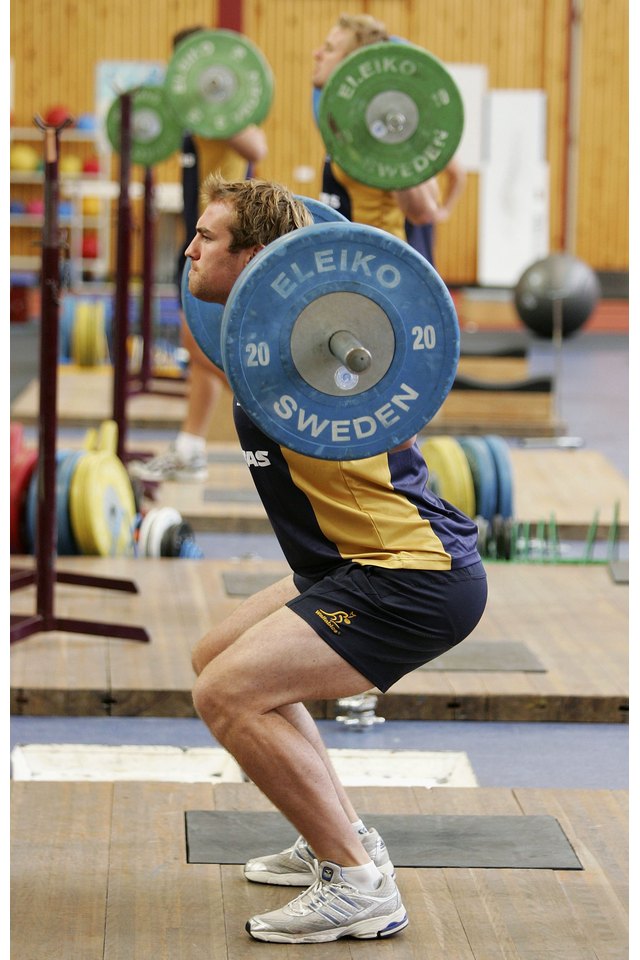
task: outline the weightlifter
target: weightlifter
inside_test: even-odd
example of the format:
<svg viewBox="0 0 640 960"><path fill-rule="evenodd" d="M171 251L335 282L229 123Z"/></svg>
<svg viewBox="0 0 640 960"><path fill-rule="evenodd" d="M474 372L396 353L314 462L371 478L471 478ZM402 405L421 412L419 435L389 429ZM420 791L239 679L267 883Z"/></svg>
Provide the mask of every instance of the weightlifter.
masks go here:
<svg viewBox="0 0 640 960"><path fill-rule="evenodd" d="M160 482L166 480L185 482L201 482L207 479L206 452L207 435L226 380L223 373L205 356L192 335L180 304L180 332L181 346L188 351L190 364L187 385L187 408L185 417L175 438L168 450L145 462L135 460L128 465L132 476L147 482ZM177 257L176 284L179 296L186 247L193 235L198 216L198 204L202 171L218 170L228 179L238 178L250 173L257 164L264 160L268 152L267 140L263 129L253 124L233 136L230 140L209 139L195 136L188 132L184 134L181 153L184 241ZM183 41L207 29L203 25L182 29L172 37L173 53Z"/></svg>
<svg viewBox="0 0 640 960"><path fill-rule="evenodd" d="M383 229L407 241L433 264L435 259L434 246L434 225L448 219L466 184L466 172L458 159L453 157L443 171L447 188L442 196L437 179L433 178L409 189L388 191L366 185L350 176L327 156L323 164L321 200L341 213L350 220ZM348 55L361 48L372 44L388 42L392 39L384 23L368 14L341 14L321 45L313 53L312 83L317 100L333 72Z"/></svg>
<svg viewBox="0 0 640 960"><path fill-rule="evenodd" d="M243 867L248 881L306 888L282 908L249 919L245 929L256 940L292 943L333 941L342 937L379 938L395 934L409 923L384 839L363 823L338 778L305 701L335 699L388 688L400 678L463 640L481 619L487 598L486 576L477 548L475 523L427 489L427 469L415 437L388 452L365 459L332 462L302 455L280 446L253 423L236 401L233 412L240 443L254 482L292 573L244 601L230 616L204 636L193 651L195 709L218 742L232 754L246 774L300 833L293 846L279 853L262 853ZM305 206L281 185L254 180L227 182L211 174L203 184L204 209L186 254L191 260L189 288L195 298L225 304L236 279L259 251L282 235L312 223Z"/></svg>

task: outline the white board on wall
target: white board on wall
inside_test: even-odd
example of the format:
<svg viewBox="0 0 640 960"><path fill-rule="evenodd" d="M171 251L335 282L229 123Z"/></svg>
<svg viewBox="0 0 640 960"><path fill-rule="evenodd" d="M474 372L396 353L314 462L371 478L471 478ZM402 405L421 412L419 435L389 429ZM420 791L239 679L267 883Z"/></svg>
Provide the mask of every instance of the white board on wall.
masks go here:
<svg viewBox="0 0 640 960"><path fill-rule="evenodd" d="M456 156L468 172L479 172L484 157L483 142L483 111L488 82L488 71L486 66L473 64L453 64L447 63L446 67L459 89L463 101L464 111L464 125L463 132Z"/></svg>
<svg viewBox="0 0 640 960"><path fill-rule="evenodd" d="M485 100L483 144L486 150L480 178L479 205L478 281L480 285L513 287L526 268L549 253L548 168L546 161L546 94L537 90L495 90L488 93Z"/></svg>

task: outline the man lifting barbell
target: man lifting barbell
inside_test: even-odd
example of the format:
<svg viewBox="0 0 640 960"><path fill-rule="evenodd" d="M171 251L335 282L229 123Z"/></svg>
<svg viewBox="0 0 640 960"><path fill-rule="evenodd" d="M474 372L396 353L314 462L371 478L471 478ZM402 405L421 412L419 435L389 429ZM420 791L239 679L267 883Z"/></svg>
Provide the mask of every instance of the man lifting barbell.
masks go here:
<svg viewBox="0 0 640 960"><path fill-rule="evenodd" d="M419 363L422 378L451 379L458 348L438 343L451 317L445 287L424 259L385 233L356 224L315 224L302 202L281 185L250 180L229 183L212 174L203 186L204 209L186 254L190 259L189 288L194 297L225 304L221 338L224 366L235 395L234 416L244 457L292 573L246 600L197 644L193 652L195 708L216 739L301 835L291 849L250 860L244 867L247 880L307 888L284 908L250 918L245 928L254 939L279 942L325 942L347 936L375 938L393 935L408 923L384 840L361 822L335 772L305 701L353 696L375 687L385 692L398 679L463 640L480 621L488 594L473 521L427 489L427 469L414 436L405 435L413 421L384 397L402 397L399 381L412 390ZM296 431L275 412L272 394L307 410L297 421L299 453L272 436ZM432 350L416 349L419 335L403 336L404 311L423 321L428 310ZM420 300L403 307L404 266L407 249L411 263L405 276L411 296L420 270L425 276ZM386 437L402 436L389 452L381 450ZM370 431L378 432L374 455L367 455ZM367 340L354 359L350 348L353 341ZM273 432L262 430L256 419L273 426ZM394 245L400 245L403 257L396 261ZM330 369L335 377L316 383ZM352 401L358 414L349 420Z"/></svg>
<svg viewBox="0 0 640 960"><path fill-rule="evenodd" d="M323 166L321 199L351 220L379 227L407 240L416 249L434 264L433 228L435 224L446 221L464 188L467 173L454 155L444 165L443 173L446 186L443 193L436 178L432 177L408 188L396 189L396 179L391 166L378 184L366 183L367 175L364 164L358 159L351 174L342 168L334 157L326 156ZM316 114L319 113L322 93L333 76L327 99L335 104L339 99L341 78L348 77L341 66L350 55L369 46L391 42L392 38L383 22L367 14L342 14L330 30L321 46L314 51L312 77ZM360 112L364 115L375 98L367 92L366 84L354 93ZM362 158L371 151L371 139L362 141ZM429 87L417 93L419 105L427 101ZM393 91L394 79L392 74L388 81L389 89Z"/></svg>
<svg viewBox="0 0 640 960"><path fill-rule="evenodd" d="M147 461L132 461L129 465L130 475L146 482L161 482L167 480L182 482L201 482L207 479L206 446L208 432L226 383L223 373L202 351L194 339L180 302L180 346L187 351L189 358L185 415L175 438L167 450ZM217 170L227 179L236 179L252 173L256 165L265 159L268 152L267 138L263 129L253 122L226 138L212 138L213 126L213 120L208 135L188 131L183 134L180 156L182 183L184 241L177 257L176 280L179 296L185 261L185 249L194 233L199 211L199 194L203 171ZM181 30L172 37L173 57L177 56L181 44L209 33L206 27L198 25ZM216 61L212 53L211 64Z"/></svg>

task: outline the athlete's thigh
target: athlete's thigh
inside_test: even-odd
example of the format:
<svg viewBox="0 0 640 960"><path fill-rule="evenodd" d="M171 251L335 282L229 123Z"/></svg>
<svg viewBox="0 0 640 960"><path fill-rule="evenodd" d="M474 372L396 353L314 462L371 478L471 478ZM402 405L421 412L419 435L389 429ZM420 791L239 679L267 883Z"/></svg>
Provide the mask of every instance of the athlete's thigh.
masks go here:
<svg viewBox="0 0 640 960"><path fill-rule="evenodd" d="M292 575L288 576L270 585L244 600L237 608L218 625L211 629L196 645L192 653L192 659L196 672L200 673L207 663L218 655L248 630L285 605L289 600L298 595L298 591L294 585Z"/></svg>
<svg viewBox="0 0 640 960"><path fill-rule="evenodd" d="M317 632L289 608L283 607L249 629L205 668L200 677L204 684L211 683L237 704L257 712L265 712L287 704L298 703L310 699L332 699L361 693L371 688L371 683L327 644Z"/></svg>

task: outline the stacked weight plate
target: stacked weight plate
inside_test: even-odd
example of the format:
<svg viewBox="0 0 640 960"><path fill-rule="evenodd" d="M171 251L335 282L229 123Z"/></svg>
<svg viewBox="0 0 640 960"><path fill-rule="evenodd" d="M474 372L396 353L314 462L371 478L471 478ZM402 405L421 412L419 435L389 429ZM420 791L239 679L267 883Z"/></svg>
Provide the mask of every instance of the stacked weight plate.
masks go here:
<svg viewBox="0 0 640 960"><path fill-rule="evenodd" d="M79 366L90 367L102 364L109 360L109 340L111 332L111 324L112 306L110 301L99 299L95 300L67 295L63 300L60 313L59 356L61 362L71 362Z"/></svg>
<svg viewBox="0 0 640 960"><path fill-rule="evenodd" d="M56 513L56 550L58 555L132 556L134 552L133 534L137 513L134 491L127 471L115 452L117 447L117 425L112 421L106 421L96 430L87 431L82 450L59 450L56 455L55 509ZM15 521L12 513L12 552L35 552L37 544L38 480L37 450L31 454L31 468L28 473L28 482L23 480L26 472L23 466L15 471L17 491L19 475L25 485L21 496L15 498Z"/></svg>
<svg viewBox="0 0 640 960"><path fill-rule="evenodd" d="M33 473L36 467L38 454L37 448L28 447L24 444L23 429L21 424L15 423L11 425L10 440L10 552L14 554L27 553L24 523L24 510L29 487Z"/></svg>
<svg viewBox="0 0 640 960"><path fill-rule="evenodd" d="M502 437L495 435L455 437L437 436L428 438L421 447L429 469L428 487L439 496L456 506L475 520L478 528L479 548L483 555L509 560L513 550L513 507L514 499L512 467L508 443Z"/></svg>
<svg viewBox="0 0 640 960"><path fill-rule="evenodd" d="M181 514L175 508L169 507L151 508L141 519L136 532L137 548L136 552L138 557L174 557L198 559L204 555L196 543L194 533L190 525L183 520Z"/></svg>

